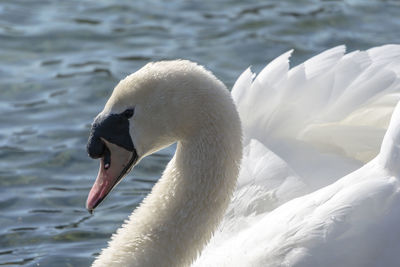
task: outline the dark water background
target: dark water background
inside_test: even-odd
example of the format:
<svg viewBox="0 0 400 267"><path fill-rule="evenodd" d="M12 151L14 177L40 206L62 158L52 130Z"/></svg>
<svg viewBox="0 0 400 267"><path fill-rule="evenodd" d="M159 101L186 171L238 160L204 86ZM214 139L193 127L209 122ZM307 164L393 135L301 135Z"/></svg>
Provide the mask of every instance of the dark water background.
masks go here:
<svg viewBox="0 0 400 267"><path fill-rule="evenodd" d="M242 71L250 65L257 71L267 62L289 49L296 48L292 61L296 64L317 53L340 44L347 44L348 50L363 49L388 43L400 43L400 1L359 0L347 1L242 1L234 0L212 1L148 1L106 0L88 1L0 0L0 265L53 266L88 266L112 234L132 210L149 191L174 151L171 147L145 159L112 193L93 215L89 215L84 206L87 195L97 173L98 162L88 158L85 149L89 126L93 118L101 109L115 84L122 78L150 61L165 59L186 58L199 62L211 70L230 87Z"/></svg>

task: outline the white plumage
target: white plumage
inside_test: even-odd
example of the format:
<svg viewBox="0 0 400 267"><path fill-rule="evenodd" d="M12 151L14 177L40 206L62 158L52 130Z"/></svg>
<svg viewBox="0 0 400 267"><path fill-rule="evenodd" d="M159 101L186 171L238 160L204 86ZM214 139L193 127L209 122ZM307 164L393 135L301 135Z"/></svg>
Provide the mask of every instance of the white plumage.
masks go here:
<svg viewBox="0 0 400 267"><path fill-rule="evenodd" d="M113 238L109 246L95 262L95 266L185 266L195 260L193 266L397 266L400 261L400 202L399 194L400 146L400 105L396 109L386 133L392 112L400 97L400 46L389 45L345 54L345 46L340 46L324 52L294 68L289 70L290 51L273 60L256 78L248 68L238 79L231 92L242 122L244 141L244 155L237 185L229 204L231 186L235 179L237 156L241 155L241 144L236 131L238 127L229 96L222 92L225 88L208 72L188 61L175 61L150 65L126 79L117 86L103 113L123 109L129 104L151 99L153 103L144 105L148 117L138 118L131 132L135 145L152 143L144 137L137 138L134 131L149 130L148 137L158 133L169 137L157 139L156 146L144 149L144 155L174 141L178 141L178 151L152 192ZM142 130L139 121L150 118L155 115L157 121L174 119L172 131L183 130L186 136L175 137L146 124ZM192 129L208 128L207 136L178 163L179 154L189 136L194 137ZM169 103L179 106L185 115L178 114L176 107L169 109ZM158 105L163 105L162 114L151 114L152 109L159 111ZM196 254L211 239L197 260ZM197 109L198 117L188 117ZM221 197L211 202L209 197ZM145 131L138 136L147 136Z"/></svg>
<svg viewBox="0 0 400 267"><path fill-rule="evenodd" d="M398 172L400 161L397 157L399 141L400 135L400 106L396 107L397 115L393 117L380 154L374 159L361 168L364 163L377 155L392 112L400 96L399 64L400 60L400 46L389 45L362 52L355 52L345 55L343 46L331 49L290 70L288 63L289 52L271 62L255 79L250 70L246 70L237 81L232 92L244 126L245 150L238 186L226 215L214 237L194 266L398 266L400 259L398 252L400 248L400 231L397 226L400 222L400 208Z"/></svg>

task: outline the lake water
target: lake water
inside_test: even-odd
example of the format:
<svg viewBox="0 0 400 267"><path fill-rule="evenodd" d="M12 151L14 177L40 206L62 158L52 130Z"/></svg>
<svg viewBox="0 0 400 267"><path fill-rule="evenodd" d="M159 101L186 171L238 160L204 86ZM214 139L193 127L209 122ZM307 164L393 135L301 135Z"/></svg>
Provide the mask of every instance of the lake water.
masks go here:
<svg viewBox="0 0 400 267"><path fill-rule="evenodd" d="M106 0L88 1L2 0L0 4L0 265L51 266L88 266L113 233L149 191L173 153L173 146L145 159L110 195L92 216L84 208L87 195L97 173L98 161L88 158L85 149L89 128L93 118L102 108L116 83L122 78L150 61L165 59L185 58L199 62L214 72L230 88L240 73L250 65L257 71L270 60L290 49L296 49L291 63L296 64L317 53L340 44L347 44L348 50L363 49L388 43L400 43L400 1L359 0L337 1L242 1L234 0L212 1L146 1Z"/></svg>

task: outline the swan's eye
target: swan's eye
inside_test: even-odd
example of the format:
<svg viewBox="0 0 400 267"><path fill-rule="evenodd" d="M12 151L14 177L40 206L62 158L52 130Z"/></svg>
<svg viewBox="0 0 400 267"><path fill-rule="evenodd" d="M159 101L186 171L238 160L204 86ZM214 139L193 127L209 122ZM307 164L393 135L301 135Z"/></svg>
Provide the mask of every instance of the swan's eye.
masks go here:
<svg viewBox="0 0 400 267"><path fill-rule="evenodd" d="M128 118L128 119L132 117L134 113L134 109L132 107L131 109L127 109L121 114L125 117Z"/></svg>

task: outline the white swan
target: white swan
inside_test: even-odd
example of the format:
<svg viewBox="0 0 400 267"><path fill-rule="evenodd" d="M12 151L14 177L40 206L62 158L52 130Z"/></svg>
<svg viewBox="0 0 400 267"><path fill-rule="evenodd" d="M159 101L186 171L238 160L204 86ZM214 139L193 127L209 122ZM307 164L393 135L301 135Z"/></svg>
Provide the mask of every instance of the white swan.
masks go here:
<svg viewBox="0 0 400 267"><path fill-rule="evenodd" d="M289 52L278 58L266 67L253 82L251 71L246 71L238 80L232 92L243 123L245 152L238 185L236 184L242 152L241 131L239 116L231 98L224 85L202 67L187 61L176 61L152 63L121 81L114 90L104 109L95 120L88 144L90 157L101 158L99 174L88 198L87 208L93 210L130 169L143 157L173 142L178 142L176 153L152 191L113 237L108 246L94 262L93 266L186 266L194 262L194 266L376 266L375 258L386 266L396 266L400 246L398 226L400 219L400 207L397 159L399 142L400 106L396 110L379 155L364 167L328 186L347 172L355 169L376 153L389 116L398 100L400 53L400 46L387 46L363 52L355 52L344 56L344 47L339 47L328 51L289 71L288 62ZM199 254L210 239L212 239L199 258ZM376 249L376 244L389 248ZM354 137L349 132L358 133Z"/></svg>

